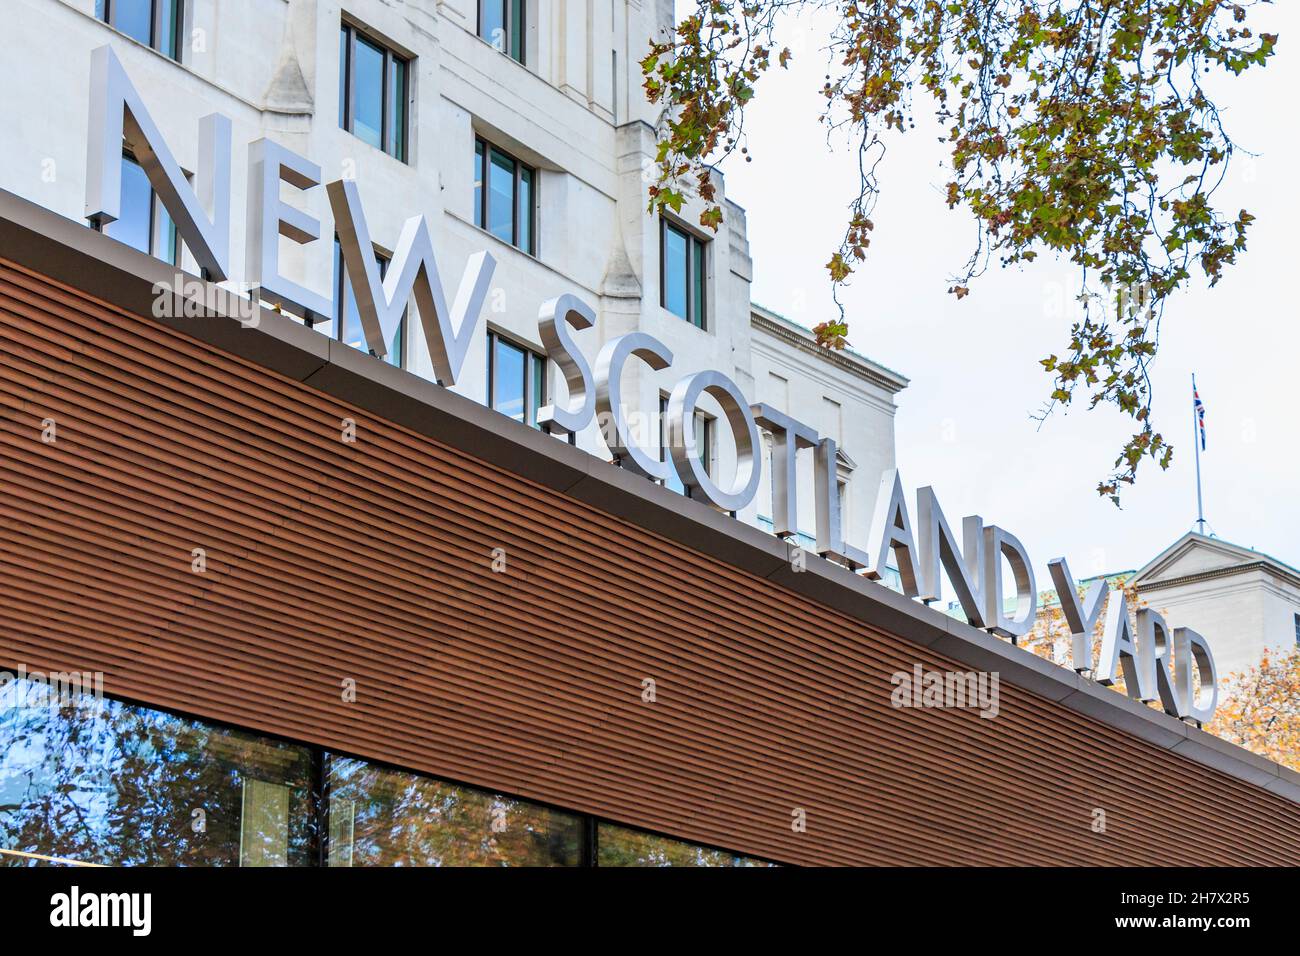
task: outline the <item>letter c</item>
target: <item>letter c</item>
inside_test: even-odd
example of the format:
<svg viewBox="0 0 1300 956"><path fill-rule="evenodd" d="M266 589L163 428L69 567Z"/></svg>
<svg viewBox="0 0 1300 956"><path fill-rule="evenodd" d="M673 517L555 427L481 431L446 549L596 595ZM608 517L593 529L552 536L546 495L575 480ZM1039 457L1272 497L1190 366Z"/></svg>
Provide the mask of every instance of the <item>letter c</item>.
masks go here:
<svg viewBox="0 0 1300 956"><path fill-rule="evenodd" d="M650 478L666 481L670 473L670 462L654 459L631 442L622 399L621 380L624 366L628 358L635 355L656 371L666 368L673 362L673 355L665 345L647 333L633 332L612 339L603 346L598 355L595 369L596 391L596 409L602 434L609 449L628 469Z"/></svg>

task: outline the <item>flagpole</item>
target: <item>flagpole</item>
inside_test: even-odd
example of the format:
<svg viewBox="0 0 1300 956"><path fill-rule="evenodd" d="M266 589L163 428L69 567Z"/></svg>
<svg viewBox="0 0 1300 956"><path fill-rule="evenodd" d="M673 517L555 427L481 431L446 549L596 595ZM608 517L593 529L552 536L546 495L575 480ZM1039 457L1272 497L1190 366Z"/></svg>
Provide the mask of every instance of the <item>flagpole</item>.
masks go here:
<svg viewBox="0 0 1300 956"><path fill-rule="evenodd" d="M1198 516L1197 520L1198 532L1204 534L1205 520L1203 514L1201 474L1199 455L1200 447L1200 426L1195 399L1197 392L1194 372L1192 376L1194 398L1193 405L1193 434L1196 468L1196 487Z"/></svg>

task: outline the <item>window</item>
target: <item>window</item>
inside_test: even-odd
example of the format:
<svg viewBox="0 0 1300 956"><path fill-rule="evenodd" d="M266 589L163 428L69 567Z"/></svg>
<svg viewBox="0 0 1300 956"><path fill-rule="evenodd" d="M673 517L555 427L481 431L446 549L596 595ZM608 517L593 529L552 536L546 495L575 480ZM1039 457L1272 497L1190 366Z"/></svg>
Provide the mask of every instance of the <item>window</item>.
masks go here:
<svg viewBox="0 0 1300 956"><path fill-rule="evenodd" d="M310 799L311 757L310 749L110 700L23 678L0 687L0 865L35 865L54 862L135 866L310 865L315 831ZM203 827L193 826L200 807Z"/></svg>
<svg viewBox="0 0 1300 956"><path fill-rule="evenodd" d="M696 445L695 451L706 473L712 474L713 428L713 419L697 409L694 416ZM660 395L660 423L659 434L661 454L661 461L670 461L670 456L667 446L667 425L668 395ZM668 479L664 482L664 486L680 494L686 494L685 487L674 468L670 467Z"/></svg>
<svg viewBox="0 0 1300 956"><path fill-rule="evenodd" d="M665 220L661 220L661 304L669 311L702 329L706 327L706 264L705 243L693 235Z"/></svg>
<svg viewBox="0 0 1300 956"><path fill-rule="evenodd" d="M342 303L342 315L336 320L336 335L339 341L365 352L373 353L367 344L352 286L346 272L339 242L336 237L334 247L336 287L335 303ZM389 346L385 361L398 367L405 367L404 357L407 321L405 313ZM376 260L379 264L381 278L386 272L389 260L376 251Z"/></svg>
<svg viewBox="0 0 1300 956"><path fill-rule="evenodd" d="M0 866L76 865L155 866L768 866L761 861L603 823L582 815L260 735L92 695L92 675L71 674L52 684L21 677L0 686Z"/></svg>
<svg viewBox="0 0 1300 956"><path fill-rule="evenodd" d="M109 24L119 31L175 60L181 59L184 4L183 0L95 0L95 14L97 18Z"/></svg>
<svg viewBox="0 0 1300 956"><path fill-rule="evenodd" d="M535 254L535 193L536 171L481 139L475 139L474 189L475 224L530 255Z"/></svg>
<svg viewBox="0 0 1300 956"><path fill-rule="evenodd" d="M105 234L173 265L178 264L180 247L177 231L174 223L154 191L144 170L131 155L123 153L121 174L122 178L120 214L118 219L102 228Z"/></svg>
<svg viewBox="0 0 1300 956"><path fill-rule="evenodd" d="M546 358L512 342L489 330L488 335L488 368L487 383L489 407L529 426L537 427L537 413L546 401Z"/></svg>
<svg viewBox="0 0 1300 956"><path fill-rule="evenodd" d="M581 863L583 821L579 816L405 772L385 769L355 759L328 757L328 865L333 866L576 866Z"/></svg>
<svg viewBox="0 0 1300 956"><path fill-rule="evenodd" d="M1294 617L1295 634L1297 647L1300 647L1300 614L1295 614Z"/></svg>
<svg viewBox="0 0 1300 956"><path fill-rule="evenodd" d="M506 54L521 64L526 62L525 50L526 0L479 0L478 23L478 35L499 51Z"/></svg>
<svg viewBox="0 0 1300 956"><path fill-rule="evenodd" d="M410 61L366 36L350 23L343 22L340 34L340 79L339 100L340 126L364 141L404 162L407 158L408 109Z"/></svg>
<svg viewBox="0 0 1300 956"><path fill-rule="evenodd" d="M681 841L649 834L611 824L599 823L597 840L598 847L597 864L602 867L768 867L772 864L718 850L713 850Z"/></svg>

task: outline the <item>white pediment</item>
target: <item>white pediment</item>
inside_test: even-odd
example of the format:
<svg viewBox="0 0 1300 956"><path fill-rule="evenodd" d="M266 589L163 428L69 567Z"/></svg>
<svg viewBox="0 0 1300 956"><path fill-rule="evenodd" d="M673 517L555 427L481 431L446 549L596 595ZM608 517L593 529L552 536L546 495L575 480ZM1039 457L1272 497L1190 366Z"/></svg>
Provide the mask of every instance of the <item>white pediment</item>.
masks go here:
<svg viewBox="0 0 1300 956"><path fill-rule="evenodd" d="M1189 532L1151 561L1135 575L1134 580L1136 584L1146 584L1214 570L1234 567L1269 559L1259 553L1222 540Z"/></svg>

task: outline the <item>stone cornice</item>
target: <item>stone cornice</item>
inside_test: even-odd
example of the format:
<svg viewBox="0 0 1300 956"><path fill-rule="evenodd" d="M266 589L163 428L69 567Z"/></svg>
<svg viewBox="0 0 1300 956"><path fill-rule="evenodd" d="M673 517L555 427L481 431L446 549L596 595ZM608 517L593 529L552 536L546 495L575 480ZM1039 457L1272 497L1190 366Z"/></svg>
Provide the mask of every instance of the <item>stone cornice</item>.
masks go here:
<svg viewBox="0 0 1300 956"><path fill-rule="evenodd" d="M1214 568L1175 577L1140 583L1136 588L1139 593L1159 590L1260 570L1282 579L1293 586L1300 588L1300 577L1283 570L1273 563L1265 560L1258 560L1236 565Z"/></svg>
<svg viewBox="0 0 1300 956"><path fill-rule="evenodd" d="M751 326L769 334L805 353L816 357L888 391L891 395L900 392L910 383L908 379L882 366L851 354L831 350L820 346L797 328L755 309L751 309Z"/></svg>

